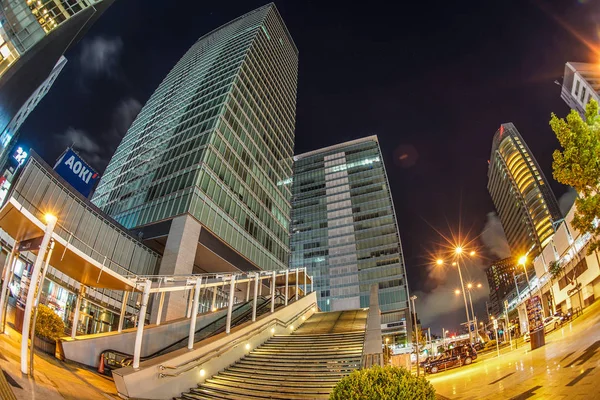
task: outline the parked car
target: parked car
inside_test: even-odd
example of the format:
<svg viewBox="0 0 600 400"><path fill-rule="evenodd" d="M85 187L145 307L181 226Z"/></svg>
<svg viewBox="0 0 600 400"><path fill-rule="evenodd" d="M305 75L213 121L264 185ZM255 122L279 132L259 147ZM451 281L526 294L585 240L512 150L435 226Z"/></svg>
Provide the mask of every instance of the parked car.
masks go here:
<svg viewBox="0 0 600 400"><path fill-rule="evenodd" d="M436 356L431 356L427 358L423 364L423 366L426 372L433 374L445 369L471 364L477 357L477 351L470 345L464 345L448 350L443 353Z"/></svg>
<svg viewBox="0 0 600 400"><path fill-rule="evenodd" d="M545 318L543 322L544 326L544 329L546 333L550 332L550 331L558 329L558 328L562 323L561 317L556 315L550 316Z"/></svg>

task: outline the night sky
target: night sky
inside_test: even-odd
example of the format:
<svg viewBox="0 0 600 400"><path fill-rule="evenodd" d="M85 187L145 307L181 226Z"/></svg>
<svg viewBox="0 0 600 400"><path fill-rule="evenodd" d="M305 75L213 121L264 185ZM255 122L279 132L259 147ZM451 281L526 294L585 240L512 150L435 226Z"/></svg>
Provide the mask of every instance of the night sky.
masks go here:
<svg viewBox="0 0 600 400"><path fill-rule="evenodd" d="M490 156L492 136L502 122L514 122L546 174L559 199L567 190L552 180L551 153L559 145L548 125L552 110L562 117L569 111L554 80L561 80L565 61L597 62L600 54L592 49L600 39L600 9L597 2L580 0L540 1L445 1L351 2L286 0L275 2L299 50L299 78L295 153L299 153L373 134L379 136L394 200L405 257L410 290L418 296L416 306L424 327L455 329L465 319L462 299L452 293L458 285L457 271L432 269L433 258L446 243L439 233L468 236L481 258L465 266L468 278L485 286L475 297L477 315L483 319L488 292L483 271L491 259L502 255L503 242L496 218L487 215L494 210L487 188L487 161ZM168 72L199 37L242 14L263 5L265 1L117 0L77 46L65 55L69 61L55 85L21 129L21 144L32 147L51 163L72 141L101 173L133 119ZM486 226L485 242L479 237Z"/></svg>

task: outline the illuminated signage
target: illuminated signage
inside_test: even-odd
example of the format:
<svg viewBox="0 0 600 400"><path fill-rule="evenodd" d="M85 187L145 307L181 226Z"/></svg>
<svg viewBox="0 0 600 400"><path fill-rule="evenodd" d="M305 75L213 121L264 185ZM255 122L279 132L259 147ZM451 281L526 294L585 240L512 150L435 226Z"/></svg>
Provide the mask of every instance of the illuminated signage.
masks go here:
<svg viewBox="0 0 600 400"><path fill-rule="evenodd" d="M72 186L85 197L89 196L96 182L99 178L99 174L92 169L73 149L68 148L58 160L54 167L55 171Z"/></svg>
<svg viewBox="0 0 600 400"><path fill-rule="evenodd" d="M13 157L19 166L23 164L26 160L28 156L28 152L25 151L22 147L18 147L13 155Z"/></svg>

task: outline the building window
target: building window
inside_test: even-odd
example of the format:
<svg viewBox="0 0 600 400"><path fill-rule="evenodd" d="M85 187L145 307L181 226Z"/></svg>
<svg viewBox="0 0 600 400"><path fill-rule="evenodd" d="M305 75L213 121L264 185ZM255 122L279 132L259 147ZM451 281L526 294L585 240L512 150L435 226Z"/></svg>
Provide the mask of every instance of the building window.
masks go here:
<svg viewBox="0 0 600 400"><path fill-rule="evenodd" d="M576 98L579 94L579 91L581 83L582 82L578 80L577 79L574 93L574 94Z"/></svg>

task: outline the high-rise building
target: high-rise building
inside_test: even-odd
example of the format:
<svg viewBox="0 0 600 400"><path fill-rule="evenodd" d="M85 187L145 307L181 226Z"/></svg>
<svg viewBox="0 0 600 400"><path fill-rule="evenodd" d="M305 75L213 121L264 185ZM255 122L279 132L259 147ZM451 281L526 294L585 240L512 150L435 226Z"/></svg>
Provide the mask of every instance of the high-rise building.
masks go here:
<svg viewBox="0 0 600 400"><path fill-rule="evenodd" d="M164 253L160 273L186 273L261 269L274 270L287 268L289 255L290 186L282 184L292 173L298 62L298 51L275 5L269 4L244 15L201 37L173 68L142 109L114 154L97 188L92 201L127 228L134 228L145 241Z"/></svg>
<svg viewBox="0 0 600 400"><path fill-rule="evenodd" d="M599 94L600 88L600 65L595 64L572 62L567 62L565 65L561 94L561 98L568 104L571 109L575 109L583 116L585 112L585 107L590 100L594 99L600 103L600 98Z"/></svg>
<svg viewBox="0 0 600 400"><path fill-rule="evenodd" d="M518 271L516 271L516 261L514 257L510 257L494 261L486 270L486 274L490 292L490 299L491 307L490 311L493 315L497 315L504 311L503 304L504 300L507 300L510 294L514 292L518 281L516 278Z"/></svg>
<svg viewBox="0 0 600 400"><path fill-rule="evenodd" d="M500 127L493 137L492 149L488 171L488 189L502 224L513 258L526 254L532 259L538 255L546 244L550 241L555 230L554 223L560 220L561 216L557 201L541 169L513 123L504 123Z"/></svg>
<svg viewBox="0 0 600 400"><path fill-rule="evenodd" d="M47 89L61 68L61 56L84 35L87 30L114 0L0 0L0 133L3 145L7 144L0 156L0 161L6 161L6 155L11 153L12 145L17 141L18 127L22 122L22 117L30 112L38 94Z"/></svg>
<svg viewBox="0 0 600 400"><path fill-rule="evenodd" d="M5 165L11 149L13 148L17 141L17 133L21 125L41 100L48 92L56 79L67 63L67 59L62 55L46 80L36 89L16 114L4 131L0 135L0 166Z"/></svg>
<svg viewBox="0 0 600 400"><path fill-rule="evenodd" d="M410 319L407 281L402 249L389 185L377 137L371 136L295 156L292 185L291 268L306 267L313 279L320 309L326 311L357 309L369 306L370 286L376 284L379 288L379 300L382 313L382 334L395 336L395 345L406 346L406 335Z"/></svg>

